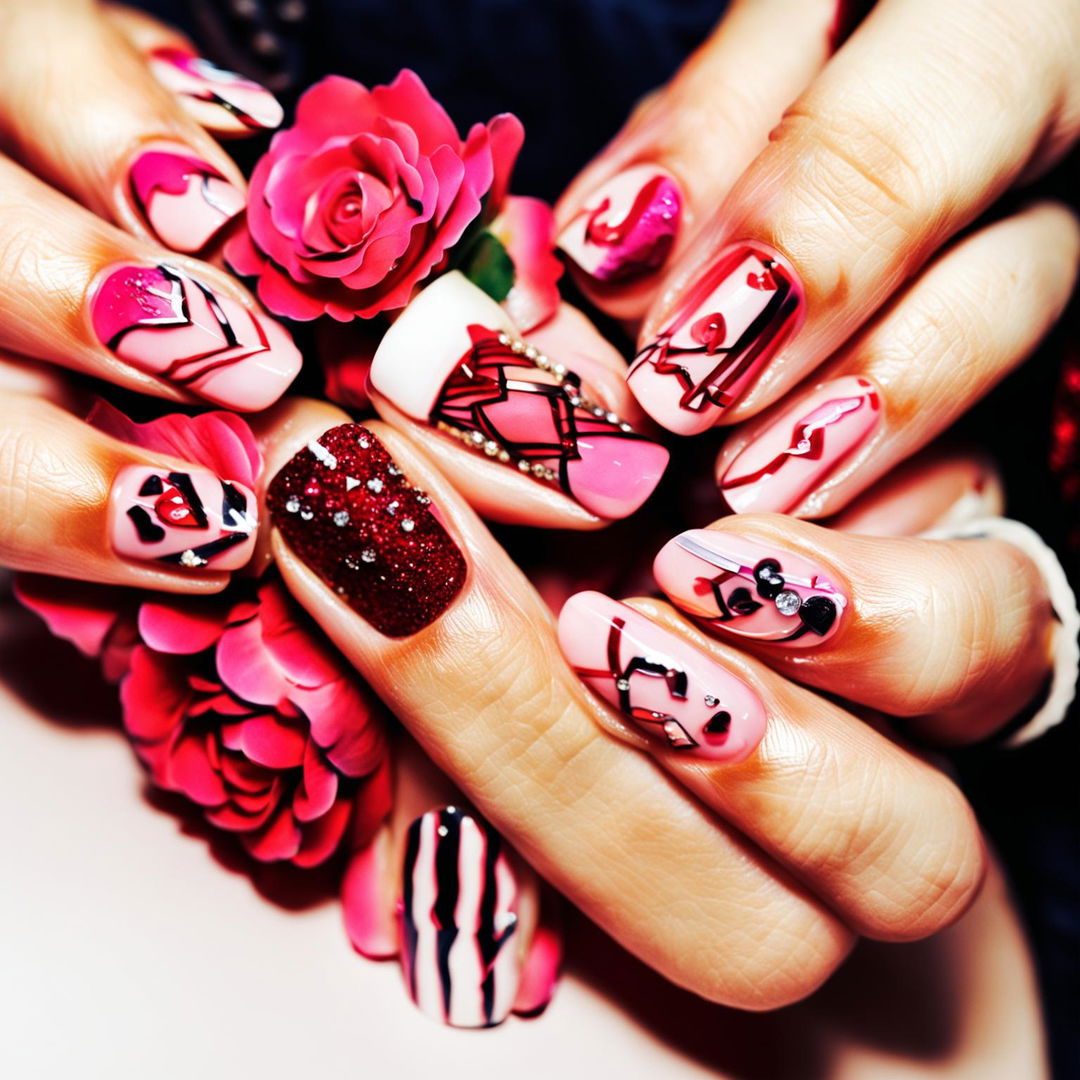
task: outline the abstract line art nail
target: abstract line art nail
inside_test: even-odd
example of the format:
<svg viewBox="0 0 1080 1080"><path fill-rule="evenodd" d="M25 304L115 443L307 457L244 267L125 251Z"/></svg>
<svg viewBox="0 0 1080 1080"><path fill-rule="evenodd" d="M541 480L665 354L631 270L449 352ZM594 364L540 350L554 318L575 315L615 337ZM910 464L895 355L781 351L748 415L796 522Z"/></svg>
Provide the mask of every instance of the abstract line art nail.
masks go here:
<svg viewBox="0 0 1080 1080"><path fill-rule="evenodd" d="M406 415L425 423L477 453L565 492L596 517L617 519L634 512L656 488L668 461L668 450L637 432L616 414L591 400L579 376L519 338L501 308L458 273L451 273L426 288L388 332L375 355L370 374L372 387Z"/></svg>
<svg viewBox="0 0 1080 1080"><path fill-rule="evenodd" d="M783 343L797 331L804 314L804 291L793 269L778 252L757 243L740 243L727 247L687 296L679 312L635 358L626 378L639 403L661 424L679 434L694 434L710 428L723 410L733 404Z"/></svg>
<svg viewBox="0 0 1080 1080"><path fill-rule="evenodd" d="M257 523L257 503L252 491L242 484L221 479L208 470L195 467L185 470L162 470L132 464L119 471L110 493L109 524L112 547L122 557L143 560L152 560L189 569L232 570L245 566L253 553Z"/></svg>
<svg viewBox="0 0 1080 1080"><path fill-rule="evenodd" d="M426 1015L452 1026L475 1028L501 1024L513 1007L521 976L518 930L519 886L513 869L502 848L501 838L490 826L455 806L430 811L412 823L407 833L400 910L403 965L408 989L415 1003Z"/></svg>

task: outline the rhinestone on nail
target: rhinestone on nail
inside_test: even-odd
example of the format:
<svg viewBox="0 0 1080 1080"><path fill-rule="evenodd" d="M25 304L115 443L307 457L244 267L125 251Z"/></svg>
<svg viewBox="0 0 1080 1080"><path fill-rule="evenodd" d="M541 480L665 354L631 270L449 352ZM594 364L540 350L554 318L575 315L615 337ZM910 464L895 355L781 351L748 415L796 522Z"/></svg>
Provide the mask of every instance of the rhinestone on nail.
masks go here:
<svg viewBox="0 0 1080 1080"><path fill-rule="evenodd" d="M800 607L802 602L800 596L792 590L782 590L775 598L774 602L777 609L780 613L786 616L790 616L796 614Z"/></svg>
<svg viewBox="0 0 1080 1080"><path fill-rule="evenodd" d="M332 519L334 524L339 527L344 527L350 522L350 516L348 511L342 510L334 513Z"/></svg>

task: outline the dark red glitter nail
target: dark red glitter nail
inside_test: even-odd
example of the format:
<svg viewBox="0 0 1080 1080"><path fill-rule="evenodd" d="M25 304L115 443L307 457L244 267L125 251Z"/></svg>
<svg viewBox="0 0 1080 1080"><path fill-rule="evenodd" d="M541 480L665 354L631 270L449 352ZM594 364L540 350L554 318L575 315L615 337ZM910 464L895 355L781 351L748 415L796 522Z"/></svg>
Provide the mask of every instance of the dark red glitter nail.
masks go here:
<svg viewBox="0 0 1080 1080"><path fill-rule="evenodd" d="M269 486L268 503L273 521L294 552L381 633L394 638L413 634L431 623L449 606L464 585L467 569L465 557L430 508L430 498L411 484L374 434L359 424L347 424L330 430L299 452L278 472Z"/></svg>

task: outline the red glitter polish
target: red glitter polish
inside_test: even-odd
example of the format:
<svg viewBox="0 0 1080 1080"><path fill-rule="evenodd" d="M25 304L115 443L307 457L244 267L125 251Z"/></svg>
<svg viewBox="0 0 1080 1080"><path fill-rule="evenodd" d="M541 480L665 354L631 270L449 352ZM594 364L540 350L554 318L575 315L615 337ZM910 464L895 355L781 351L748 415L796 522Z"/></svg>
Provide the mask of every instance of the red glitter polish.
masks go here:
<svg viewBox="0 0 1080 1080"><path fill-rule="evenodd" d="M273 522L293 551L378 631L390 637L408 636L430 624L450 605L464 584L468 566L462 552L431 509L429 496L411 484L375 435L359 424L346 424L330 430L295 455L278 473L269 486L268 503Z"/></svg>

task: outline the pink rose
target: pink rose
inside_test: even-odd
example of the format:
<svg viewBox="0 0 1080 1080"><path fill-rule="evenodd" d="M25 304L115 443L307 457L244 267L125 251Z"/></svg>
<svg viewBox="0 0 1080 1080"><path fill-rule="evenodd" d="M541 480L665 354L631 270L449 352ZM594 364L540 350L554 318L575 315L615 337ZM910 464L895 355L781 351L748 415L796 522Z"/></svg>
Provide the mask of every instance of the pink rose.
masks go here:
<svg viewBox="0 0 1080 1080"><path fill-rule="evenodd" d="M447 254L483 210L493 218L504 198L513 165L524 138L518 119L507 113L473 127L463 142L449 117L414 72L405 70L389 85L369 89L353 80L331 75L307 90L298 103L295 126L278 132L251 176L246 228L235 235L226 246L226 259L238 274L258 277L258 297L274 314L308 321L326 313L342 322L404 307L417 286L445 262Z"/></svg>

